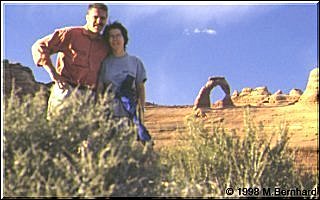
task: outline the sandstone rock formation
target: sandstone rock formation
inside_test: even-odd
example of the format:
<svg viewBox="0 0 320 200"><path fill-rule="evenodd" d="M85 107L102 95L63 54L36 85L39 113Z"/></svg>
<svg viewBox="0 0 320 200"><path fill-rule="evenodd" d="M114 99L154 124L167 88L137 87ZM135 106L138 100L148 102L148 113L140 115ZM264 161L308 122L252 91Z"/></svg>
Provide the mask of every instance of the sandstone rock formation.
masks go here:
<svg viewBox="0 0 320 200"><path fill-rule="evenodd" d="M206 112L212 108L224 108L232 106L278 106L291 105L297 103L298 101L305 102L318 102L319 98L318 75L318 68L315 68L310 74L309 80L306 91L303 93L301 89L293 88L288 94L284 94L281 90L277 90L273 95L268 90L267 86L262 86L254 88L247 87L243 88L241 92L238 92L236 89L230 96L230 87L224 77L209 77L207 83L200 90L194 102L194 106L193 108L196 112L195 111L196 116L206 116ZM225 97L221 100L219 100L212 104L210 102L210 93L215 86L219 85L225 93Z"/></svg>
<svg viewBox="0 0 320 200"><path fill-rule="evenodd" d="M210 106L207 105L210 104L210 92L213 88L208 86L210 86L210 81L201 89L197 98L194 104L194 109L201 108L204 113L204 108L223 108L229 105L241 106L245 106L249 105L254 106L278 106L291 105L297 103L298 101L302 103L315 103L319 102L319 87L318 72L318 68L316 68L310 72L309 80L305 92L299 89L295 88L291 89L290 94L284 94L281 90L277 90L275 93L271 94L268 90L267 86L263 86L254 88L247 87L242 89L241 92L236 90L232 93L231 98L224 98L223 100L219 100ZM229 92L227 89L223 91Z"/></svg>
<svg viewBox="0 0 320 200"><path fill-rule="evenodd" d="M307 85L305 90L301 96L299 100L300 103L311 103L311 104L315 103L319 103L319 67L315 68L310 72Z"/></svg>
<svg viewBox="0 0 320 200"><path fill-rule="evenodd" d="M205 116L204 109L207 109L211 107L210 98L210 94L213 88L219 85L224 92L225 93L225 97L219 103L218 107L222 107L233 106L233 105L230 94L230 87L229 85L224 77L209 77L207 83L200 90L197 97L196 98L194 104L194 110L196 110L196 115L198 115Z"/></svg>
<svg viewBox="0 0 320 200"><path fill-rule="evenodd" d="M231 97L232 100L235 106L245 106L249 105L254 106L275 106L288 105L296 103L299 99L302 93L303 92L299 89L295 89L297 88L292 89L289 94L284 94L281 90L277 90L274 94L271 94L268 90L266 86L261 86L263 87L258 87L253 89L251 88L243 88L243 90L239 93L238 91L234 91Z"/></svg>
<svg viewBox="0 0 320 200"><path fill-rule="evenodd" d="M247 106L245 105L260 106L264 105L267 106L276 106L289 105L297 103L297 102L306 104L310 104L319 103L319 68L317 67L311 71L309 77L305 92L299 89L293 88L288 94L284 94L281 90L277 90L273 95L268 90L266 86L258 87L253 89L248 87L243 89L240 93L236 90L232 93L231 99L235 106Z"/></svg>
<svg viewBox="0 0 320 200"><path fill-rule="evenodd" d="M241 92L233 92L233 94L231 97L231 98L235 105L241 106L244 105L261 104L266 101L266 100L270 94L267 87L266 86L262 86L253 89L248 87L247 88L243 88Z"/></svg>
<svg viewBox="0 0 320 200"><path fill-rule="evenodd" d="M13 86L15 87L15 91L18 96L22 96L27 94L31 94L34 95L38 90L42 89L48 93L50 84L46 84L40 83L36 81L32 72L30 68L23 66L19 63L9 63L8 59L3 61L4 70L5 74L4 73L4 78L5 96L9 96L12 90Z"/></svg>

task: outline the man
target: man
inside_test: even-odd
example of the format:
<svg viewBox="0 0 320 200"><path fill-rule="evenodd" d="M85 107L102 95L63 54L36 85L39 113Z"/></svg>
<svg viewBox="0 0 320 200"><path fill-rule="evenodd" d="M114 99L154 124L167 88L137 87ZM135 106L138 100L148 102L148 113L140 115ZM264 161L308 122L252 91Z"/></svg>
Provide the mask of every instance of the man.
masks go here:
<svg viewBox="0 0 320 200"><path fill-rule="evenodd" d="M107 56L109 51L106 43L100 34L106 24L108 16L108 9L106 5L99 3L89 4L86 17L86 23L84 26L74 27L67 27L56 30L55 32L37 41L32 47L32 53L35 65L44 67L50 76L51 80L55 83L52 88L48 104L48 117L50 118L51 113L59 106L62 104L64 99L68 97L75 88L78 90L89 89L95 89L99 70L103 59ZM53 66L50 56L58 52L57 61L57 67Z"/></svg>

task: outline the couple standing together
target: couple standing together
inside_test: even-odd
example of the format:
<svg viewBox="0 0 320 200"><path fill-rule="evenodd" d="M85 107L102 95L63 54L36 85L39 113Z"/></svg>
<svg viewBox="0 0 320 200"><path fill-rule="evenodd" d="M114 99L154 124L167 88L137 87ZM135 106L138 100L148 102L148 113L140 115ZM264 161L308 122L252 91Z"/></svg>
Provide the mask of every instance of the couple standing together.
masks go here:
<svg viewBox="0 0 320 200"><path fill-rule="evenodd" d="M105 27L108 17L108 8L105 4L99 3L89 4L86 16L86 25L77 27L68 27L56 30L55 32L35 42L32 48L32 53L35 65L44 67L55 84L52 87L50 96L48 102L48 116L54 112L59 106L63 105L63 101L76 89L79 92L90 90L98 92L104 90L104 88L112 88L116 94L120 92L122 82L130 80L130 88L133 98L129 97L129 100L134 100L138 106L142 121L145 101L145 88L144 84L147 79L144 66L140 59L134 56L129 55L126 51L126 46L128 42L128 34L126 29L120 22L115 22ZM114 111L114 115L118 117L130 116L119 98L115 98L113 103ZM58 53L57 62L56 68L52 63L50 55ZM103 34L100 34L105 26Z"/></svg>

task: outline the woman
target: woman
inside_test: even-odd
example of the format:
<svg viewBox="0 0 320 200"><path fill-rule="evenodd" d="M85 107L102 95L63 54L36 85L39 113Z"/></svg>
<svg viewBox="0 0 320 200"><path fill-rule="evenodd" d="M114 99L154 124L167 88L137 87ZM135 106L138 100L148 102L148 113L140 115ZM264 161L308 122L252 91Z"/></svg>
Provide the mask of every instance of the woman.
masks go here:
<svg viewBox="0 0 320 200"><path fill-rule="evenodd" d="M135 56L129 55L126 51L126 46L128 42L128 35L127 30L120 22L115 22L105 27L104 34L103 34L111 50L111 53L103 62L99 77L98 90L101 91L105 88L114 93L115 99L113 100L114 116L119 117L128 117L132 119L134 123L138 125L139 131L142 131L139 139L143 141L150 139L150 135L143 137L144 132L148 132L140 122L143 121L145 100L145 83L147 79L144 66L140 59ZM136 112L136 106L138 107L139 115Z"/></svg>

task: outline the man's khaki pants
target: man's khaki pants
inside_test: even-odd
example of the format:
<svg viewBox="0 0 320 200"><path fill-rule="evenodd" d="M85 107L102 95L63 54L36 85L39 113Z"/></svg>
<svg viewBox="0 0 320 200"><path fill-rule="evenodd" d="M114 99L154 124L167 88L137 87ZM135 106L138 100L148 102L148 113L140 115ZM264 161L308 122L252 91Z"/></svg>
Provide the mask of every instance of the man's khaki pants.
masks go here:
<svg viewBox="0 0 320 200"><path fill-rule="evenodd" d="M84 95L88 94L88 90L80 90L80 89L69 86L63 89L60 88L58 84L54 84L51 88L51 91L50 96L48 101L47 118L49 120L54 116L59 116L62 110L67 104L66 102L68 97L75 96Z"/></svg>

